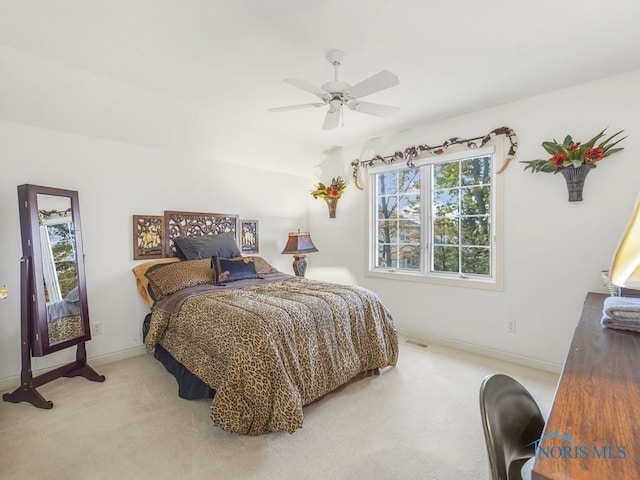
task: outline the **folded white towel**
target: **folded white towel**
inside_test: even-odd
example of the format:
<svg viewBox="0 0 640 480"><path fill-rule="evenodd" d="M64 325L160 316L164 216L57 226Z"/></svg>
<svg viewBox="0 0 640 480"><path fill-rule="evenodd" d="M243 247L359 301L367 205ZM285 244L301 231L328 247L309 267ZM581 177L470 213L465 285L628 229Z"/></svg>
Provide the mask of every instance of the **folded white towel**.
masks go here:
<svg viewBox="0 0 640 480"><path fill-rule="evenodd" d="M627 321L623 320L617 320L612 318L605 315L601 320L601 325L605 327L613 329L640 332L640 322L636 320Z"/></svg>
<svg viewBox="0 0 640 480"><path fill-rule="evenodd" d="M628 320L635 319L640 321L640 297L628 297L610 296L605 298L603 306L603 311L604 315L617 319L623 319Z"/></svg>
<svg viewBox="0 0 640 480"><path fill-rule="evenodd" d="M603 316L600 323L605 327L614 329L635 331L640 333L640 298L610 296L605 299L603 306Z"/></svg>

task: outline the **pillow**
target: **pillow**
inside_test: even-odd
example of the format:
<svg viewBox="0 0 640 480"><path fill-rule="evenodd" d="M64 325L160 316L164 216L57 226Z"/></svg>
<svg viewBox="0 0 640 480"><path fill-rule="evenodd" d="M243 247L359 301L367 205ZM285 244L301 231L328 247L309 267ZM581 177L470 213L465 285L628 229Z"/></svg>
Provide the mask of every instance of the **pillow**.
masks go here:
<svg viewBox="0 0 640 480"><path fill-rule="evenodd" d="M177 237L174 241L176 245L176 249L178 256L183 255L185 259L189 260L209 258L216 256L226 258L239 257L241 254L237 243L233 235L228 233L213 235L205 235L186 237Z"/></svg>
<svg viewBox="0 0 640 480"><path fill-rule="evenodd" d="M177 262L179 258L164 258L146 262L136 266L132 270L135 276L137 289L143 299L149 307L153 306L154 302L149 293L148 287L149 283L147 278L145 276L146 272L152 267L156 265Z"/></svg>
<svg viewBox="0 0 640 480"><path fill-rule="evenodd" d="M261 278L256 272L255 264L251 257L238 257L226 259L215 255L211 260L211 264L213 268L214 276L216 284L254 278Z"/></svg>
<svg viewBox="0 0 640 480"><path fill-rule="evenodd" d="M250 256L253 260L255 265L256 273L260 275L265 274L276 273L279 271L271 265L263 258L259 256Z"/></svg>
<svg viewBox="0 0 640 480"><path fill-rule="evenodd" d="M191 260L181 261L165 265L157 265L148 269L145 275L149 282L150 296L156 301L172 293L185 288L207 283L213 283L213 272L211 268L209 259L201 259L199 260Z"/></svg>

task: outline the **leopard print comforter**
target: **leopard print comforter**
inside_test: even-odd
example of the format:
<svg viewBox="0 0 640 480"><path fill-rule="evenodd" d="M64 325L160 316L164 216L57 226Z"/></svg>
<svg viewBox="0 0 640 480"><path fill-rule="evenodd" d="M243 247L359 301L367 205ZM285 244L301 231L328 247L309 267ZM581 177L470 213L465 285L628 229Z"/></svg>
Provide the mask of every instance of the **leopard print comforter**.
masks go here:
<svg viewBox="0 0 640 480"><path fill-rule="evenodd" d="M293 432L302 427L304 406L341 386L360 373L397 364L398 340L391 315L374 293L361 287L340 285L294 277L287 280L251 287L202 292L202 286L197 294L187 295L171 309L158 305L153 310L149 329L145 342L150 352L158 342L177 360L216 391L211 407L211 416L214 424L230 432L249 435L259 435L275 431Z"/></svg>

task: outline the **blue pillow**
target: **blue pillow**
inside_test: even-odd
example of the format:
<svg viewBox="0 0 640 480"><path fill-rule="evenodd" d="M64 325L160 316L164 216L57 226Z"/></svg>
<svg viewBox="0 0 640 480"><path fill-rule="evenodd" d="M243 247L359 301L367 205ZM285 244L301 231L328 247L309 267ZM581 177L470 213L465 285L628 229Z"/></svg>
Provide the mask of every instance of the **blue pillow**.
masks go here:
<svg viewBox="0 0 640 480"><path fill-rule="evenodd" d="M261 278L256 272L255 264L253 258L240 256L228 259L217 256L213 256L211 262L215 283L218 284L246 279Z"/></svg>
<svg viewBox="0 0 640 480"><path fill-rule="evenodd" d="M186 237L178 237L174 240L176 247L176 252L181 259L192 260L210 258L214 256L219 256L225 258L239 257L241 254L237 243L233 235L228 232L223 234L194 236Z"/></svg>

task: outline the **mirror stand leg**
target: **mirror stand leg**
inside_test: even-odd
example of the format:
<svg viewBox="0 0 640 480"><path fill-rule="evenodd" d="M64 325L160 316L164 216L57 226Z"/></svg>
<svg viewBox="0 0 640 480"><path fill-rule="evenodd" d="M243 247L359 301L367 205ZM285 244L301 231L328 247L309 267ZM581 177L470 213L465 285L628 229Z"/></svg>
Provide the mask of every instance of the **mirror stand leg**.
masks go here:
<svg viewBox="0 0 640 480"><path fill-rule="evenodd" d="M76 358L76 368L65 373L64 376L69 377L81 376L91 381L100 382L105 382L105 375L100 375L91 367L86 362L86 351L85 342L82 342L77 345Z"/></svg>
<svg viewBox="0 0 640 480"><path fill-rule="evenodd" d="M53 406L53 402L45 400L43 396L37 391L35 387L29 386L22 386L11 392L3 395L3 400L12 403L27 402L38 408L47 409L51 409Z"/></svg>
<svg viewBox="0 0 640 480"><path fill-rule="evenodd" d="M69 372L64 375L66 377L72 377L81 376L91 381L100 382L104 382L106 377L103 375L99 375L93 368L86 364L83 364L76 369Z"/></svg>

